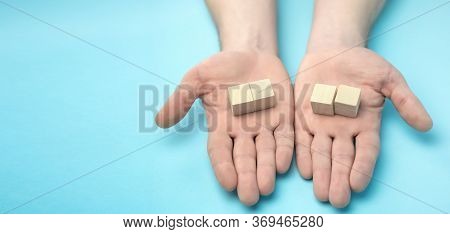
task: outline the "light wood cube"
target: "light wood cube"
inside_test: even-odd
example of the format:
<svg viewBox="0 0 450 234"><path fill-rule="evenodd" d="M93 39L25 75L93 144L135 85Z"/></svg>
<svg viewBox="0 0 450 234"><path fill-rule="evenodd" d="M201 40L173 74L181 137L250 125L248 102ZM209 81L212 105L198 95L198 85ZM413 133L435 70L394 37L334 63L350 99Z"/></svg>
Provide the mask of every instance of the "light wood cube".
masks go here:
<svg viewBox="0 0 450 234"><path fill-rule="evenodd" d="M275 94L272 87L271 83L269 79L267 79L234 86L228 88L228 92L229 100L231 107L233 115L241 115L266 109L273 107L276 103L275 98Z"/></svg>
<svg viewBox="0 0 450 234"><path fill-rule="evenodd" d="M334 108L333 103L336 93L336 86L327 85L321 84L315 84L314 87L311 97L310 101L312 108L313 112L316 114L327 115L331 116L334 115Z"/></svg>
<svg viewBox="0 0 450 234"><path fill-rule="evenodd" d="M253 96L251 92L250 87L248 83L240 85L234 86L228 88L228 92L229 100L231 105L232 113L235 115L241 115L247 113L256 111L255 110L255 108Z"/></svg>
<svg viewBox="0 0 450 234"><path fill-rule="evenodd" d="M339 85L338 87L336 96L334 101L334 105L335 113L338 115L354 118L357 116L360 104L361 89L344 85Z"/></svg>
<svg viewBox="0 0 450 234"><path fill-rule="evenodd" d="M272 87L270 79L263 79L265 80L261 80L249 83L252 94L254 99L255 105L255 111L257 111L270 108L274 106L276 100L274 91Z"/></svg>

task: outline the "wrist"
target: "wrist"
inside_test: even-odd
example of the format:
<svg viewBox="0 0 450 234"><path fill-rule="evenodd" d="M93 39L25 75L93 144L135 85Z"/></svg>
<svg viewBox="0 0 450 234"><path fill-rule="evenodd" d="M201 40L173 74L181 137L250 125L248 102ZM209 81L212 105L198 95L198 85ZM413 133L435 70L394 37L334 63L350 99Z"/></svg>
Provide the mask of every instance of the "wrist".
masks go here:
<svg viewBox="0 0 450 234"><path fill-rule="evenodd" d="M313 23L308 45L308 52L312 52L330 48L342 48L363 47L367 46L367 40L370 28L372 24L382 7L385 0L372 0L368 1L354 0L316 0L315 3Z"/></svg>
<svg viewBox="0 0 450 234"><path fill-rule="evenodd" d="M276 22L276 0L267 0L263 1L259 0L227 0L223 1L207 0L208 5L216 23L220 37L221 47L223 51L237 50L242 51L260 51L277 55Z"/></svg>
<svg viewBox="0 0 450 234"><path fill-rule="evenodd" d="M353 28L348 26L344 27L336 27L329 25L327 26L318 26L313 28L308 42L307 49L308 52L314 52L331 49L332 48L339 48L346 49L356 47L366 47L366 42L368 33L363 30L357 28Z"/></svg>
<svg viewBox="0 0 450 234"><path fill-rule="evenodd" d="M255 51L273 54L276 56L278 52L276 34L275 29L266 28L262 29L252 26L242 26L238 27L234 27L231 29L221 28L219 31L221 46L222 51Z"/></svg>

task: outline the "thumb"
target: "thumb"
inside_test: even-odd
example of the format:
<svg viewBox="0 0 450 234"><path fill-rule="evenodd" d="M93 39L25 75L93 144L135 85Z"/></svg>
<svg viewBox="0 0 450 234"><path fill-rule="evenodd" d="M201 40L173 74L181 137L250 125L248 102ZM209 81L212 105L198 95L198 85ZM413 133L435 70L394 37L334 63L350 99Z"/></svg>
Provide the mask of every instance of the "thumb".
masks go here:
<svg viewBox="0 0 450 234"><path fill-rule="evenodd" d="M397 110L405 121L411 126L420 131L427 131L432 128L433 123L431 118L420 101L413 93L408 86L404 78L400 72L396 68L392 68L392 72L390 73L389 82L387 82L383 88L383 93L386 97L390 98L394 105Z"/></svg>
<svg viewBox="0 0 450 234"><path fill-rule="evenodd" d="M160 127L164 128L168 128L174 125L180 121L187 113L190 109L194 102L199 96L198 86L199 79L198 72L198 68L194 67L186 73L181 82L177 87L173 94L172 94L158 113L155 119L156 124Z"/></svg>

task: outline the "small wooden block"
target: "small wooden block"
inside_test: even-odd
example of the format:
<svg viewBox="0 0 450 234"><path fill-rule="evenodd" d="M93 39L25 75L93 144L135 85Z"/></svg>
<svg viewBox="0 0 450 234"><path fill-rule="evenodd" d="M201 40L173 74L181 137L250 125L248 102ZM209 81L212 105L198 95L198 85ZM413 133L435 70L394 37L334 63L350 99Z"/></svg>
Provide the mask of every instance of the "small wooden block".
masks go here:
<svg viewBox="0 0 450 234"><path fill-rule="evenodd" d="M231 106L232 112L235 116L249 113L254 112L273 107L276 103L275 102L275 94L272 88L271 83L269 79L264 79L266 80L261 80L230 87L229 86L228 91L229 101Z"/></svg>
<svg viewBox="0 0 450 234"><path fill-rule="evenodd" d="M271 84L270 79L263 79L265 80L261 80L249 83L252 94L254 99L255 105L255 111L257 111L267 109L273 107L275 104L276 99L275 98L275 94Z"/></svg>
<svg viewBox="0 0 450 234"><path fill-rule="evenodd" d="M241 115L247 113L256 111L255 110L255 108L253 96L248 83L240 85L234 86L228 88L228 93L230 104L231 104L232 112L235 115Z"/></svg>
<svg viewBox="0 0 450 234"><path fill-rule="evenodd" d="M334 105L335 113L338 115L354 118L357 116L360 104L361 89L344 85L339 85L338 87L336 96L334 101Z"/></svg>
<svg viewBox="0 0 450 234"><path fill-rule="evenodd" d="M327 85L321 84L315 84L314 87L310 100L313 111L316 114L327 115L331 116L334 115L334 110L333 103L336 93L336 86Z"/></svg>

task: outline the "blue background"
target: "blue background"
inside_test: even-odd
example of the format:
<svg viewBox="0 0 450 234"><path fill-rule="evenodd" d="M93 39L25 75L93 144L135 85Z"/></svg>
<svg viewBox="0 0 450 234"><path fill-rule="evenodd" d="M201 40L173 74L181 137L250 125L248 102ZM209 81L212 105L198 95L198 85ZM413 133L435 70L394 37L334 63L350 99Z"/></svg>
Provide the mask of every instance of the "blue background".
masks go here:
<svg viewBox="0 0 450 234"><path fill-rule="evenodd" d="M195 111L201 115L192 131L185 133L157 129L148 133L139 132L139 85L152 85L161 91L146 99L161 106L167 94L162 91L169 86L172 91L175 86L149 73L153 72L176 84L188 68L219 50L218 38L206 7L202 1L86 1L0 1L0 212L24 213L277 213L440 213L423 202L446 212L450 212L450 113L449 109L450 71L450 4L407 23L369 42L369 46L399 68L434 119L434 128L426 134L418 133L405 124L390 103L386 104L382 126L382 149L372 183L366 192L353 195L352 202L348 208L340 210L319 202L313 197L312 182L301 179L294 164L288 174L278 177L275 192L272 196L263 198L257 206L249 208L241 204L234 193L226 193L216 182L206 151L207 133L198 127L206 125L198 102ZM294 74L304 53L311 22L313 1L282 0L279 4L279 33L280 55L290 74ZM440 0L414 1L389 1L374 28L373 35L381 33L429 10L444 2ZM150 113L145 121L149 128L155 127ZM150 143L162 137L161 141Z"/></svg>

